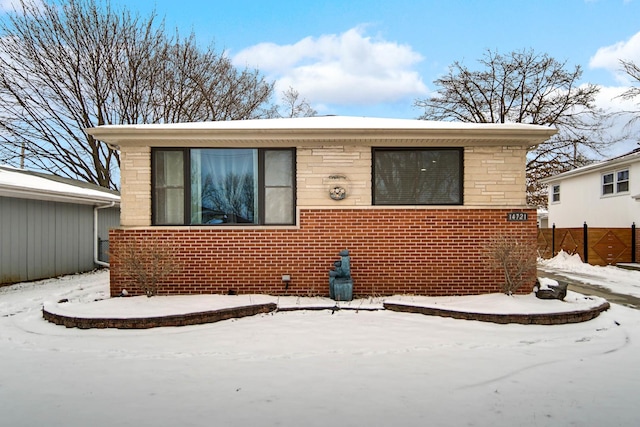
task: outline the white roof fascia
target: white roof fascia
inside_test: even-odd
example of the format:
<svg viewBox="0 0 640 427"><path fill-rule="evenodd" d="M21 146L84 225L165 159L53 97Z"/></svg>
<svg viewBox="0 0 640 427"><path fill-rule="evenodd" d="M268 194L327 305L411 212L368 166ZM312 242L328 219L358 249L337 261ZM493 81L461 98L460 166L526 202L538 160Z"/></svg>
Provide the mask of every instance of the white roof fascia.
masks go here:
<svg viewBox="0 0 640 427"><path fill-rule="evenodd" d="M31 199L47 201L93 205L100 205L114 203L117 207L120 203L120 197L113 195L97 196L93 196L85 194L69 193L45 190L39 190L30 188L10 187L0 184L0 196L5 197L12 198Z"/></svg>
<svg viewBox="0 0 640 427"><path fill-rule="evenodd" d="M120 204L120 196L104 191L88 188L84 188L70 184L56 181L40 176L26 174L18 170L8 170L6 167L0 170L0 196L15 198L40 200L91 205Z"/></svg>
<svg viewBox="0 0 640 427"><path fill-rule="evenodd" d="M553 127L515 123L498 124L494 123L471 123L378 118L334 116L304 118L245 120L165 124L108 125L85 129L87 133L115 147L123 145L161 146L168 143L187 144L193 143L200 144L217 141L244 143L248 141L257 141L279 143L285 141L298 143L336 140L345 143L398 140L407 141L443 140L456 141L474 140L486 144L499 144L504 141L530 146L543 142L558 131Z"/></svg>
<svg viewBox="0 0 640 427"><path fill-rule="evenodd" d="M635 153L625 156L592 164L574 169L557 175L541 179L540 182L544 184L549 184L570 177L584 175L596 171L602 171L610 169L613 169L640 161L640 151L639 153Z"/></svg>

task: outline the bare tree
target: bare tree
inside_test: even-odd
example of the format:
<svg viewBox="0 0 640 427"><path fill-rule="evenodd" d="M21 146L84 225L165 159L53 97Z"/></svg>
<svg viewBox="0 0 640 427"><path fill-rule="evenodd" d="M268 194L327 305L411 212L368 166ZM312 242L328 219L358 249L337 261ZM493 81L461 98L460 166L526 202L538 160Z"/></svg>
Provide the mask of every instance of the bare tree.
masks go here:
<svg viewBox="0 0 640 427"><path fill-rule="evenodd" d="M287 90L282 92L283 97L282 104L278 109L278 116L281 117L291 118L298 117L312 117L317 115L317 111L313 109L306 99L301 97L298 91L291 87L290 86Z"/></svg>
<svg viewBox="0 0 640 427"><path fill-rule="evenodd" d="M256 70L238 70L226 55L216 53L212 45L204 50L198 46L193 34L185 38L166 35L163 22L153 13L147 18L132 14L125 8L117 10L111 7L109 0L67 0L59 1L21 0L18 9L0 20L0 161L21 165L91 182L107 188L118 188L119 152L83 132L85 128L113 124L162 123L186 121L246 119L268 116L266 106L273 93L273 84L265 81Z"/></svg>
<svg viewBox="0 0 640 427"><path fill-rule="evenodd" d="M632 86L619 96L621 99L628 100L633 100L640 97L640 67L632 61L621 60L620 62L623 70L627 75L631 81ZM628 124L630 125L640 120L640 98L636 104L638 106L638 110L632 111L633 116Z"/></svg>
<svg viewBox="0 0 640 427"><path fill-rule="evenodd" d="M594 100L600 88L592 84L579 84L583 72L579 66L568 70L567 64L556 60L547 55L528 50L510 53L504 56L496 52L488 51L480 61L481 71L474 71L457 61L450 67L448 73L434 82L438 89L434 96L414 102L416 106L424 109L423 119L486 123L523 123L557 127L559 132L548 141L535 147L528 155L527 169L530 179L528 203L546 206L546 193L542 192L538 183L538 179L588 163L592 155L599 154L614 141L605 131L610 115L595 106Z"/></svg>

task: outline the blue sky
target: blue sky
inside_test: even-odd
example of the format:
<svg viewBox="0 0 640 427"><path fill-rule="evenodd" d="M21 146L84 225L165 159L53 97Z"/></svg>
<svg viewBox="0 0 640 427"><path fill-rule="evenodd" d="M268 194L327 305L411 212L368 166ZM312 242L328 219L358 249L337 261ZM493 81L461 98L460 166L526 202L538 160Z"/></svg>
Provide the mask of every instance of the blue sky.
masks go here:
<svg viewBox="0 0 640 427"><path fill-rule="evenodd" d="M321 114L414 118L422 112L413 106L414 99L427 97L435 88L433 82L457 59L473 69L488 48L505 54L515 50L529 49L548 54L572 67L579 64L584 70L583 81L603 86L598 101L601 106L619 109L630 107L613 98L629 85L618 71L620 58L640 62L640 0L422 0L324 0L320 2L245 0L153 0L149 1L111 0L113 5L123 5L146 16L154 9L160 17L165 17L167 29L178 28L184 36L193 30L200 44L214 43L217 50L226 52L239 67L257 68L269 79L277 82L278 93L292 86ZM12 0L0 0L1 5Z"/></svg>
<svg viewBox="0 0 640 427"><path fill-rule="evenodd" d="M617 72L620 56L640 63L640 0L445 0L439 1L381 0L325 0L321 2L232 0L180 0L131 1L111 0L116 4L127 3L131 9L146 14L155 8L158 15L166 17L167 28L177 27L185 34L192 30L201 44L214 43L219 51L225 50L237 65L255 67L270 79L277 81L280 91L292 85L322 114L362 115L413 118L421 113L412 106L414 99L427 96L434 88L433 81L458 59L473 68L488 48L503 53L530 48L540 53L546 53L570 66L580 65L584 70L583 81L603 86L602 102L606 104L626 85Z"/></svg>

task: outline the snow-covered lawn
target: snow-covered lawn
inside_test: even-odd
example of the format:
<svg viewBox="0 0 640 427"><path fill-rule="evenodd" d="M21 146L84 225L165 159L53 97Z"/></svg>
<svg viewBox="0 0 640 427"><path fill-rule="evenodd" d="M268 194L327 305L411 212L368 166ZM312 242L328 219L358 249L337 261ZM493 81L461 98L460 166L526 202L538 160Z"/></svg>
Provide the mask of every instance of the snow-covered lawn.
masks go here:
<svg viewBox="0 0 640 427"><path fill-rule="evenodd" d="M640 311L616 305L590 322L562 326L502 325L384 311L307 311L281 312L199 326L142 330L70 330L41 320L41 304L66 298L75 303L105 298L108 287L108 271L0 288L0 425L15 426L333 426L636 426L640 417L637 395L640 385ZM496 304L494 297L478 305Z"/></svg>
<svg viewBox="0 0 640 427"><path fill-rule="evenodd" d="M640 298L640 272L627 270L611 266L601 267L583 263L579 255L577 254L570 255L562 251L552 259L540 261L539 266L542 270L552 271L557 270L561 271L563 275L577 282L596 284L613 292L625 295L629 295Z"/></svg>

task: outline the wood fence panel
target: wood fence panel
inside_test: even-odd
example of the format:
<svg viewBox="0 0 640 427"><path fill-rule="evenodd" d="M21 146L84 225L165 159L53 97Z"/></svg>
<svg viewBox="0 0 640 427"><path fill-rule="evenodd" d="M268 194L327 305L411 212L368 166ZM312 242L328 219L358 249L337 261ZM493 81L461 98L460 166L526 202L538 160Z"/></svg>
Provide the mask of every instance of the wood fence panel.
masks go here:
<svg viewBox="0 0 640 427"><path fill-rule="evenodd" d="M589 263L595 265L614 265L618 262L631 262L631 229L616 229L588 228L588 243L589 247L588 258Z"/></svg>
<svg viewBox="0 0 640 427"><path fill-rule="evenodd" d="M619 262L636 262L633 258L632 228L587 228L587 260L590 265L614 265ZM582 260L585 260L584 248L585 238L585 228L538 228L538 255L546 260L556 255L562 250L569 254L579 254ZM640 236L636 234L636 249L640 243Z"/></svg>

